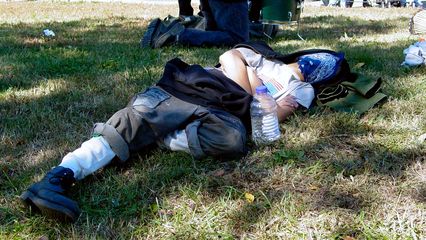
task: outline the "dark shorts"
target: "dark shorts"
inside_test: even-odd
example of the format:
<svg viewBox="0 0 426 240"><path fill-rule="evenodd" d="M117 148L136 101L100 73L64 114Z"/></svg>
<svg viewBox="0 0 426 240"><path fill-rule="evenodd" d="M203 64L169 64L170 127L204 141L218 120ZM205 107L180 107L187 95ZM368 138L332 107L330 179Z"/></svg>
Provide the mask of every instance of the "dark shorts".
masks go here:
<svg viewBox="0 0 426 240"><path fill-rule="evenodd" d="M183 101L175 97L158 87L151 87L145 91L134 96L127 107L122 109L117 112L105 123L96 123L94 129L94 133L102 136L106 139L117 156L123 161L128 159L130 153L140 151L158 142L162 142L165 136L177 130L185 130L187 137L191 155L198 159L206 156L221 157L219 158L239 157L246 154L246 131L241 121L235 116L224 111L214 109L210 109Z"/></svg>

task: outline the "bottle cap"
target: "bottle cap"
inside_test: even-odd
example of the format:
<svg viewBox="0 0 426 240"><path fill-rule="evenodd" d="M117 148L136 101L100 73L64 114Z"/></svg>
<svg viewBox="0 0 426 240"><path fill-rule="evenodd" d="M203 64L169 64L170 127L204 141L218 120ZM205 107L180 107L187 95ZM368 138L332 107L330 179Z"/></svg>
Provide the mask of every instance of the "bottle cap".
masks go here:
<svg viewBox="0 0 426 240"><path fill-rule="evenodd" d="M263 94L267 93L268 90L267 90L266 86L262 85L257 87L256 88L256 94Z"/></svg>

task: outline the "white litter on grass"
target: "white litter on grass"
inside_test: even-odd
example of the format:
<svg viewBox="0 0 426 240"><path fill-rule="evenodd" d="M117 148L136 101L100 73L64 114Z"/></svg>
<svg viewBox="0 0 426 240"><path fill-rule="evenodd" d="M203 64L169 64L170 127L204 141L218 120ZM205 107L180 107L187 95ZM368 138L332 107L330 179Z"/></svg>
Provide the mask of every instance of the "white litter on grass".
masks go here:
<svg viewBox="0 0 426 240"><path fill-rule="evenodd" d="M55 34L52 30L48 29L44 29L43 31L43 35L46 37L54 37L55 35Z"/></svg>
<svg viewBox="0 0 426 240"><path fill-rule="evenodd" d="M426 140L426 133L424 134L422 134L422 135L418 137L418 141L421 143L425 142Z"/></svg>

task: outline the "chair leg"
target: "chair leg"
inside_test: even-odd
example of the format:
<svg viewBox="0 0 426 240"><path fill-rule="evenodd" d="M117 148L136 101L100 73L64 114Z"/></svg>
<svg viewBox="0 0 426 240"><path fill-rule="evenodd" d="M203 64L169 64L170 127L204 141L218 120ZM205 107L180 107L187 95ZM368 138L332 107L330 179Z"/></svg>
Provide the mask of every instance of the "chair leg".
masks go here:
<svg viewBox="0 0 426 240"><path fill-rule="evenodd" d="M305 41L306 41L300 34L300 18L297 22L297 36L298 36L300 40Z"/></svg>

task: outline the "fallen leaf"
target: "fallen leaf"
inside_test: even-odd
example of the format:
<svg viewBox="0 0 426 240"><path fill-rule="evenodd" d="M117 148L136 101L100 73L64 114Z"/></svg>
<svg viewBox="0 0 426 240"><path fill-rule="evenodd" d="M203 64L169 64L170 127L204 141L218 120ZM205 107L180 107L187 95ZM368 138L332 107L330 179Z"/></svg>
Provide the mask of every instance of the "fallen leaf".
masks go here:
<svg viewBox="0 0 426 240"><path fill-rule="evenodd" d="M246 202L252 203L254 201L254 197L255 198L253 194L249 193L246 192L244 195L246 200L248 201Z"/></svg>
<svg viewBox="0 0 426 240"><path fill-rule="evenodd" d="M354 65L354 69L358 69L362 68L365 64L366 63L360 62Z"/></svg>
<svg viewBox="0 0 426 240"><path fill-rule="evenodd" d="M356 239L350 236L346 236L342 239L345 240L356 240Z"/></svg>
<svg viewBox="0 0 426 240"><path fill-rule="evenodd" d="M426 133L424 134L422 134L422 135L418 137L418 141L421 143L425 141L426 141Z"/></svg>

